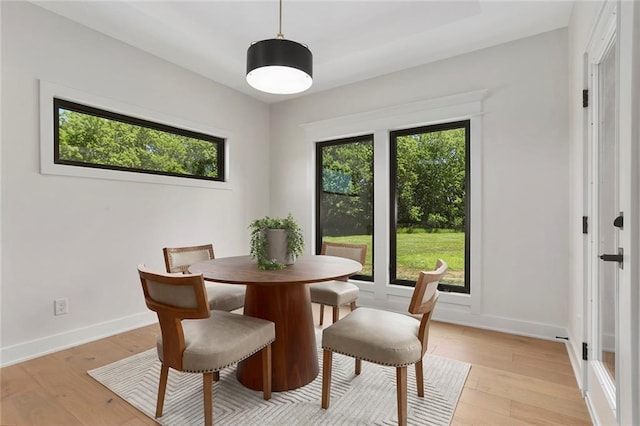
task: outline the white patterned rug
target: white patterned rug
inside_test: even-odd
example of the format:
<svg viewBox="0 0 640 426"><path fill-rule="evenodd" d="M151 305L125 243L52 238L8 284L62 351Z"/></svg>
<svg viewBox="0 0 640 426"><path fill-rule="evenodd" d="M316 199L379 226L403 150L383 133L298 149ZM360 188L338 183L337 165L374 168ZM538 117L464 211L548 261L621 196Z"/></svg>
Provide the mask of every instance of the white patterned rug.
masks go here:
<svg viewBox="0 0 640 426"><path fill-rule="evenodd" d="M214 383L214 424L222 425L397 425L395 368L363 362L361 376L354 375L354 359L334 353L330 408L326 410L320 408L322 373L322 366L320 361L320 373L314 381L303 387L292 391L272 393L272 398L268 401L262 400L262 392L247 389L236 380L234 366L221 371L219 382ZM425 388L425 398L417 397L415 381L415 368L408 367L408 424L413 425L449 425L470 368L470 364L426 354L424 362ZM155 348L102 367L88 371L89 375L148 416L154 418L160 367ZM200 374L189 374L170 370L165 400L163 416L156 421L166 426L203 425L202 379ZM319 347L319 361L323 357Z"/></svg>

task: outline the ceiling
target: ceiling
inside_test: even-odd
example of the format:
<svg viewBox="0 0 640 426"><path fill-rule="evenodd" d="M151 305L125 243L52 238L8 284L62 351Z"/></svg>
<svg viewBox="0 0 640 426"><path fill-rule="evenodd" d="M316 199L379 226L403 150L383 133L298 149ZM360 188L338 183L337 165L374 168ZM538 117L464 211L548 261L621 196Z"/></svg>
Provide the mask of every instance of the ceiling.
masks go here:
<svg viewBox="0 0 640 426"><path fill-rule="evenodd" d="M534 1L519 0L489 1L423 0L411 1L283 0L282 30L286 38L308 45L314 56L314 84L308 91L297 95L272 95L258 92L246 83L246 51L251 42L275 37L278 30L279 5L277 0L245 1L165 1L33 1L37 5L265 102L271 103L336 87L567 26L573 5L570 0Z"/></svg>

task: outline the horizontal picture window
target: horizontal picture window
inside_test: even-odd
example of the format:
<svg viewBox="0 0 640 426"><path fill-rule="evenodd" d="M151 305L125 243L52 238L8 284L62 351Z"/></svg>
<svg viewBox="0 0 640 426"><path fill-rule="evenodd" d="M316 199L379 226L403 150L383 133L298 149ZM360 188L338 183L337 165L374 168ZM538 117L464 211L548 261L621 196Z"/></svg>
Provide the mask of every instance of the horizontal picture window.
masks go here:
<svg viewBox="0 0 640 426"><path fill-rule="evenodd" d="M66 165L170 176L225 182L225 146L225 139L211 135L192 131L100 109L54 97L54 163Z"/></svg>

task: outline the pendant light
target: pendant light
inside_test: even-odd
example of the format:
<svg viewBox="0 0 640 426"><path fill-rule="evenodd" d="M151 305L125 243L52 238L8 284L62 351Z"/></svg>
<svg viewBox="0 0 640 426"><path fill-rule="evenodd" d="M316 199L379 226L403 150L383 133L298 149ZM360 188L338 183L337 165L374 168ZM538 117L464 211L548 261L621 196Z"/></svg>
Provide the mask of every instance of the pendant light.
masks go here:
<svg viewBox="0 0 640 426"><path fill-rule="evenodd" d="M252 43L247 52L247 72L246 77L248 84L260 91L275 94L292 94L306 91L312 84L312 64L313 60L311 51L304 45L284 38L282 31L282 0L280 1L279 31L275 39L268 39Z"/></svg>

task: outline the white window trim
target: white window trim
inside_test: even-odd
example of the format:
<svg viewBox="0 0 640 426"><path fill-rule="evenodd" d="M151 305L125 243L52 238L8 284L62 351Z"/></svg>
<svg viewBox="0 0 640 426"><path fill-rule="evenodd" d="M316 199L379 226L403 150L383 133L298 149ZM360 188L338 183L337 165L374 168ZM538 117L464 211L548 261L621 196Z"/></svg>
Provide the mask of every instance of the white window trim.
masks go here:
<svg viewBox="0 0 640 426"><path fill-rule="evenodd" d="M40 80L40 170L42 174L149 183L228 190L232 189L229 179L230 173L230 149L232 134L228 131L210 126L205 124L192 122L181 118L146 109L109 98L102 97L71 88ZM86 105L115 112L120 114L196 132L208 134L225 139L225 182L169 176L105 169L58 164L54 164L54 125L53 102L54 97Z"/></svg>
<svg viewBox="0 0 640 426"><path fill-rule="evenodd" d="M334 118L302 124L309 147L310 158L315 157L315 143L365 134L374 134L374 223L374 261L375 267L373 285L363 282L360 286L362 291L371 295L374 301L388 302L398 298L402 303L411 296L413 289L391 284L388 269L383 265L389 265L390 254L388 245L380 244L377 241L388 240L389 228L388 218L389 212L389 131L462 120L470 120L471 136L470 154L471 158L470 171L471 191L470 202L472 210L470 244L471 258L470 271L471 283L470 294L448 293L440 293L440 303L467 307L472 314L481 314L482 280L482 160L482 103L488 92L487 90L478 90L444 97L424 100ZM311 182L315 177L314 166L309 170Z"/></svg>

